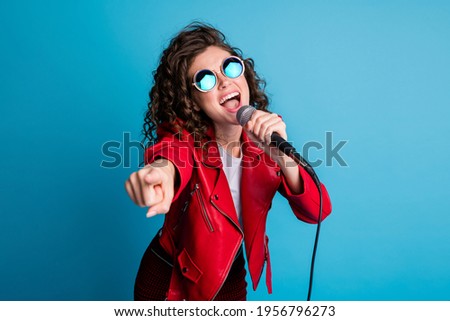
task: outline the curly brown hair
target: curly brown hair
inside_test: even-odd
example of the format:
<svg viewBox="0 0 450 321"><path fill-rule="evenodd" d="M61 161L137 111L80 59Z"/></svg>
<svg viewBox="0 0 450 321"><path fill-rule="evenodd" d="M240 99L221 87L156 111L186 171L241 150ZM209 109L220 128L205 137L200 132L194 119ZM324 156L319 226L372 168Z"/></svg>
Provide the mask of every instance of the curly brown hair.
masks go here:
<svg viewBox="0 0 450 321"><path fill-rule="evenodd" d="M171 40L169 46L163 51L158 68L153 74L154 82L149 94L148 108L146 112L142 132L144 136L143 142L144 146L149 146L157 140L156 130L161 123L171 123L179 134L184 129L193 134L197 141L201 141L205 136L207 129L211 125L211 121L202 110L196 112L196 104L192 98L192 90L191 81L188 77L188 70L195 57L211 46L215 46L224 49L232 55L240 57L245 63L245 75L249 88L251 105L260 110L267 110L269 102L268 98L264 91L265 83L257 74L254 69L254 62L251 58L243 59L241 50L228 44L223 33L208 24L199 22L193 22L187 26L175 37ZM182 119L181 123L176 121L177 118Z"/></svg>

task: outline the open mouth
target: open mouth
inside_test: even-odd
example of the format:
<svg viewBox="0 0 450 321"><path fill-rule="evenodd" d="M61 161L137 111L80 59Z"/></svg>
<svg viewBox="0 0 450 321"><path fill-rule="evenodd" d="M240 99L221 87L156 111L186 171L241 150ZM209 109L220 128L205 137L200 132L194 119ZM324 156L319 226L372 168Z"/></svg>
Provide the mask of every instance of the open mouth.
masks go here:
<svg viewBox="0 0 450 321"><path fill-rule="evenodd" d="M228 109L233 109L237 108L240 104L240 93L238 92L233 92L223 97L219 102L219 104Z"/></svg>

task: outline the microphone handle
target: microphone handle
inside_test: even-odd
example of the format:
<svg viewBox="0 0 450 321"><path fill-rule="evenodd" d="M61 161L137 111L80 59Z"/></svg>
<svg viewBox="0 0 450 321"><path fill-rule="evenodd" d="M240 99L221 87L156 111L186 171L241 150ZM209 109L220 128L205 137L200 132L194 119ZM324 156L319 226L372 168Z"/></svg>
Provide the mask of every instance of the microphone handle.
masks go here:
<svg viewBox="0 0 450 321"><path fill-rule="evenodd" d="M276 133L272 133L271 138L271 143L279 149L285 154L290 157L298 164L302 166L308 173L314 181L317 187L320 189L320 183L319 179L311 165L296 151L294 147L279 135Z"/></svg>

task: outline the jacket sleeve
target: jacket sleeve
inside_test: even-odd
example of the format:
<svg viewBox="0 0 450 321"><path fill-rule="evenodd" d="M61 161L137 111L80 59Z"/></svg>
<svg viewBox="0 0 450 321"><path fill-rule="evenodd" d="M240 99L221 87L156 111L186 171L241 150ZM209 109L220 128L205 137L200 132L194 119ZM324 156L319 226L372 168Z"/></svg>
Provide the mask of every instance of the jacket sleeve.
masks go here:
<svg viewBox="0 0 450 321"><path fill-rule="evenodd" d="M286 182L284 175L281 175L282 180L279 189L279 191L288 201L297 218L308 223L318 223L320 200L318 188L307 172L300 166L298 166L300 175L303 183L303 189L301 194L293 194ZM325 186L321 183L322 199L323 203L321 220L325 219L331 212L332 208L328 192Z"/></svg>
<svg viewBox="0 0 450 321"><path fill-rule="evenodd" d="M193 159L192 150L188 141L183 141L179 139L174 135L166 135L155 144L146 149L145 154L145 164L149 164L159 158L164 158L172 162L176 169L178 178L175 183L175 189L173 201L175 201L179 196L181 192L187 185L192 175Z"/></svg>

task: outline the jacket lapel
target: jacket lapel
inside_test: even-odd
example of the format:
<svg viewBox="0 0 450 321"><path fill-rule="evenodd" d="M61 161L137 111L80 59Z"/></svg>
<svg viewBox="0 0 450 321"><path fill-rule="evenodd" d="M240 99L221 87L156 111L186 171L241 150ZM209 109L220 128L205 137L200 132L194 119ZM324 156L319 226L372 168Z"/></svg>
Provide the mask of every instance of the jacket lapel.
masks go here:
<svg viewBox="0 0 450 321"><path fill-rule="evenodd" d="M272 200L279 186L281 180L280 175L280 169L275 162L251 141L248 138L244 133L243 141L245 145L243 149L244 153L241 183L241 199L246 251L248 259L249 269L254 286L258 283L260 272L257 267L263 267L265 256L264 242L267 213L271 206Z"/></svg>
<svg viewBox="0 0 450 321"><path fill-rule="evenodd" d="M221 214L228 218L239 231L243 234L237 215L233 200L226 176L223 170L223 166L216 140L212 140L207 142L202 146L201 151L197 151L197 155L201 157L200 161L205 168L204 173L213 171L215 174L214 186L211 193L209 200L212 206L216 208Z"/></svg>

